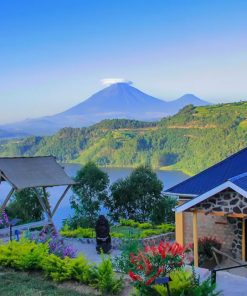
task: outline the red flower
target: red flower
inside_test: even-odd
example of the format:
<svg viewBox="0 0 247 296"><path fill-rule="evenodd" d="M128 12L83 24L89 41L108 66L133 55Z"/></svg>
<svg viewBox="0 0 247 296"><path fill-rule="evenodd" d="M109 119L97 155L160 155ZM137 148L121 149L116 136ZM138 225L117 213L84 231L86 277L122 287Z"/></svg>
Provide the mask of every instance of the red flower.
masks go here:
<svg viewBox="0 0 247 296"><path fill-rule="evenodd" d="M142 281L142 278L138 275L134 274L132 271L128 271L130 272L128 273L130 277L133 281Z"/></svg>

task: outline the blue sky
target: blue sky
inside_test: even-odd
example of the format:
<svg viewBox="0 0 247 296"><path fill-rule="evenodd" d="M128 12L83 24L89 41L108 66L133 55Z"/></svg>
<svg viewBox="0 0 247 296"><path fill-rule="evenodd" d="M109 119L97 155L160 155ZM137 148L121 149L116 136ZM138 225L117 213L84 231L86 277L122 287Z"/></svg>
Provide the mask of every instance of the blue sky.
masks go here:
<svg viewBox="0 0 247 296"><path fill-rule="evenodd" d="M185 93L192 93L204 99L217 102L246 99L247 95L246 81L247 73L247 1L241 0L65 0L1 0L0 8L0 123L13 121L56 113L80 102L103 87L100 83L101 78L124 78L134 81L134 86L158 98L170 100L178 97Z"/></svg>

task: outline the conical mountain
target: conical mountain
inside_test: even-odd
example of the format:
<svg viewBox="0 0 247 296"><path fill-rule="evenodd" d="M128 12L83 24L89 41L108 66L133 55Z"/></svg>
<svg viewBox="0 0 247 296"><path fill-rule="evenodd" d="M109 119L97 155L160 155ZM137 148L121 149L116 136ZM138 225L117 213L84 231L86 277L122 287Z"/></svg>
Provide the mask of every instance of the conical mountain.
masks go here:
<svg viewBox="0 0 247 296"><path fill-rule="evenodd" d="M155 112L162 112L165 116L166 112L166 102L146 94L134 87L133 87L126 83L116 83L98 92L83 102L60 114L67 115L76 115L87 114L93 112L99 115L103 113L116 113L125 114L127 117L132 116L130 113L138 114L143 111L148 113Z"/></svg>
<svg viewBox="0 0 247 296"><path fill-rule="evenodd" d="M14 132L23 132L35 135L48 135L54 133L64 127L81 127L93 124L105 119L121 118L141 120L149 121L154 120L158 120L169 115L177 113L180 109L189 104L193 104L196 106L209 104L192 95L186 95L176 100L167 102L151 96L126 83L115 83L103 89L77 105L61 113L52 116L48 116L36 119L30 119L15 123L2 126L3 129Z"/></svg>

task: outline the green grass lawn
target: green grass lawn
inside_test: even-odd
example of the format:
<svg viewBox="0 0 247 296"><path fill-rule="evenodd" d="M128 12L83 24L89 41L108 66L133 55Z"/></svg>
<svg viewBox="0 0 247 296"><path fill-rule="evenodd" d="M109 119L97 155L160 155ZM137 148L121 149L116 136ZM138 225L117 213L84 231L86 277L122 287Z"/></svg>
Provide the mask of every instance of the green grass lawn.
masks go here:
<svg viewBox="0 0 247 296"><path fill-rule="evenodd" d="M143 230L136 227L124 226L114 226L112 227L111 228L111 232L113 232L120 233L124 235L124 238L130 238L136 235L139 235Z"/></svg>
<svg viewBox="0 0 247 296"><path fill-rule="evenodd" d="M9 296L56 296L54 295L63 296L93 296L93 294L83 294L70 289L63 288L59 287L55 284L50 281L46 280L41 274L33 274L21 272L7 271L0 270L0 295Z"/></svg>

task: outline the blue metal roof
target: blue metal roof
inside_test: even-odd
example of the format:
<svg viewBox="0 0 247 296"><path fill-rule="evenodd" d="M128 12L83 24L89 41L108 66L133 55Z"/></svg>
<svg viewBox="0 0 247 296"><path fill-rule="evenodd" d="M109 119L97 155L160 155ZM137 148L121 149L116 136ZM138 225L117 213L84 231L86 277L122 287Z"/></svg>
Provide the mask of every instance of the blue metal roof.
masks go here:
<svg viewBox="0 0 247 296"><path fill-rule="evenodd" d="M181 194L190 196L191 195L200 195L220 185L228 180L234 183L245 190L247 190L247 175L243 174L247 172L247 148L246 148L234 154L209 168L190 178L166 190L166 192L172 193L177 195ZM240 178L232 178L237 176Z"/></svg>
<svg viewBox="0 0 247 296"><path fill-rule="evenodd" d="M228 180L230 181L239 187L247 192L247 173L246 173L239 175Z"/></svg>

